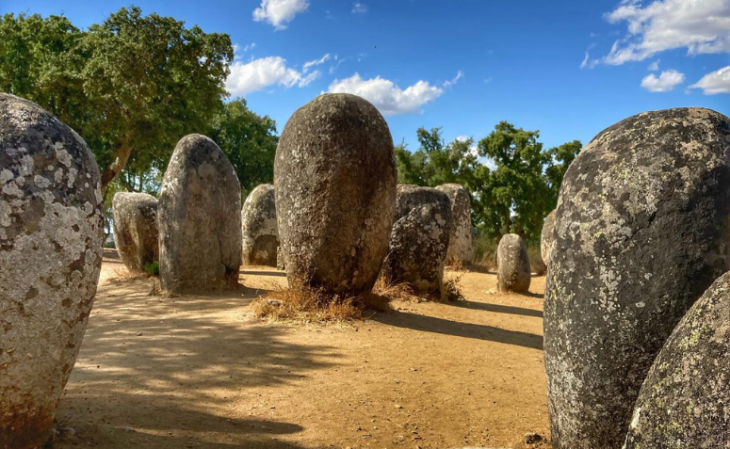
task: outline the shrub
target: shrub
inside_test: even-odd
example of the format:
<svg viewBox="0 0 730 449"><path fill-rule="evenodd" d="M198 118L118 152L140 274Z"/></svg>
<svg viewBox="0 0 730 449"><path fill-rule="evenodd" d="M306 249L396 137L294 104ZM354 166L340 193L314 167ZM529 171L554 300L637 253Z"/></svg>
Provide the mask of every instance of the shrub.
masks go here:
<svg viewBox="0 0 730 449"><path fill-rule="evenodd" d="M156 276L158 276L160 272L159 263L158 261L153 261L155 262L151 262L145 263L144 267L144 271L151 275Z"/></svg>

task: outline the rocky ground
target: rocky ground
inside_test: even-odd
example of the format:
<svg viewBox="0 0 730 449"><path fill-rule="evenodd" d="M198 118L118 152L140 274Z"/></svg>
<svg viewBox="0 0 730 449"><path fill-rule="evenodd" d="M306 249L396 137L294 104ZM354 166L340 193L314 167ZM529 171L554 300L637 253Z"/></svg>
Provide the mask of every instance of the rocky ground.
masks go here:
<svg viewBox="0 0 730 449"><path fill-rule="evenodd" d="M55 448L272 448L276 449L371 448L543 447L524 444L526 432L548 435L548 425L542 345L542 298L545 277L533 278L529 294L497 294L495 274L471 272L448 272L448 278L459 277L458 284L466 300L450 304L395 302L393 312L374 315L370 320L348 324L263 324L251 318L249 303L259 295L286 283L285 273L268 268L243 270L240 281L247 289L226 296L168 298L154 294L152 278L129 276L113 251L106 251L98 293L82 349L59 409Z"/></svg>

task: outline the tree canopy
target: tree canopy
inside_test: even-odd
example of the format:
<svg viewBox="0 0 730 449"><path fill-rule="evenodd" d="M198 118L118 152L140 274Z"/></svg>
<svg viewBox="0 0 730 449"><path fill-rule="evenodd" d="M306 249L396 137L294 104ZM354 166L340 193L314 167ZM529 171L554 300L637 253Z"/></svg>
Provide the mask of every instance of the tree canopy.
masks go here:
<svg viewBox="0 0 730 449"><path fill-rule="evenodd" d="M455 140L448 144L443 141L441 128L428 129L420 128L417 132L419 148L411 154L403 143L395 147L399 174L399 182L427 186L436 186L446 183L459 183L469 191L472 200L474 225L483 233L495 239L506 233L518 233L530 240L538 240L544 217L555 207L562 177L570 164L582 147L581 142L573 141L547 151L539 141L539 131L527 131L503 121L499 123L489 135L475 144L472 138Z"/></svg>
<svg viewBox="0 0 730 449"><path fill-rule="evenodd" d="M184 135L193 132L205 132L213 119L224 107L223 101L227 95L224 84L234 54L228 34L205 33L197 26L186 28L184 22L154 14L143 16L139 8L131 6L109 16L103 23L94 25L82 32L62 16L19 15L7 14L0 19L0 86L3 90L34 101L56 115L82 135L94 153L102 173L102 183L104 188L129 165L134 172L145 173L153 168L164 169L176 142Z"/></svg>

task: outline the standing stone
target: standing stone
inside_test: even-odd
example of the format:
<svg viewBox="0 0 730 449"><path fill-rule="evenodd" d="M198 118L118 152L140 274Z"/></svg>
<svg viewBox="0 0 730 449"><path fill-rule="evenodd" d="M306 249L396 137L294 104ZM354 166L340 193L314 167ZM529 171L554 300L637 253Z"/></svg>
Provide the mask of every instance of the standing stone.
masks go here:
<svg viewBox="0 0 730 449"><path fill-rule="evenodd" d="M57 405L75 362L83 337L99 279L102 251L102 219L99 169L86 143L70 128L36 104L8 94L0 93L0 448L27 449L41 447L47 439L52 426Z"/></svg>
<svg viewBox="0 0 730 449"><path fill-rule="evenodd" d="M159 251L157 213L158 202L156 198L148 194L140 193L119 192L114 195L112 203L114 226L114 237L115 245L125 266L132 272L143 272L146 264L159 261Z"/></svg>
<svg viewBox="0 0 730 449"><path fill-rule="evenodd" d="M730 442L730 271L715 282L692 307L674 330L656 358L642 387L635 407L624 449L655 448L728 448Z"/></svg>
<svg viewBox="0 0 730 449"><path fill-rule="evenodd" d="M453 223L451 228L447 258L449 262L457 261L463 264L470 264L473 256L471 212L470 196L466 189L462 186L458 184L445 184L437 187L437 189L447 194L450 200Z"/></svg>
<svg viewBox="0 0 730 449"><path fill-rule="evenodd" d="M296 111L283 130L277 150L274 169L277 219L289 285L321 288L331 293L356 293L372 290L388 248L388 241L394 218L397 173L392 138L386 122L376 108L364 99L350 94L324 94Z"/></svg>
<svg viewBox="0 0 730 449"><path fill-rule="evenodd" d="M181 293L230 288L238 285L238 276L241 263L241 194L239 180L229 160L215 143L207 137L197 134L191 134L182 138L176 146L163 180L159 201L160 265L160 282L163 289L172 293Z"/></svg>
<svg viewBox="0 0 730 449"><path fill-rule="evenodd" d="M256 265L277 266L277 256L279 245L278 229L276 215L274 186L270 184L262 184L255 188L245 200L241 214L243 245L243 265Z"/></svg>
<svg viewBox="0 0 730 449"><path fill-rule="evenodd" d="M718 113L702 108L681 108L637 114L601 132L576 158L564 177L558 202L553 243L545 297L545 354L552 435L555 449L615 449L623 444L639 389L653 361L675 325L712 282L728 269L728 226L730 199L730 119Z"/></svg>
<svg viewBox="0 0 730 449"><path fill-rule="evenodd" d="M555 209L549 213L545 219L542 229L540 246L541 252L541 257L545 265L549 265L549 260L551 248L554 238L553 236L555 223Z"/></svg>
<svg viewBox="0 0 730 449"><path fill-rule="evenodd" d="M524 292L528 292L531 281L531 276L530 263L526 246L522 238L516 234L506 234L501 239L498 246L497 255L497 264L498 268L497 281L499 291Z"/></svg>
<svg viewBox="0 0 730 449"><path fill-rule="evenodd" d="M450 200L446 194L436 189L409 185L399 185L397 199L397 219L392 231L387 256L383 265L383 277L388 284L406 283L412 287L415 292L434 295L440 298L443 296L443 275L452 224L452 210Z"/></svg>

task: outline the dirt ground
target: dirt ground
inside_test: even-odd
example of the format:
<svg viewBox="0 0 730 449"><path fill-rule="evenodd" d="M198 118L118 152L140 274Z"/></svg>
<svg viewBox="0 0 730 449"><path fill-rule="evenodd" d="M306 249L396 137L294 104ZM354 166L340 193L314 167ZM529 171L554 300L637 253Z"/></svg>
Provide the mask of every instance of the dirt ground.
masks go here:
<svg viewBox="0 0 730 449"><path fill-rule="evenodd" d="M393 312L377 314L369 320L352 324L267 324L252 319L248 305L260 294L286 282L285 273L269 268L244 268L240 277L247 290L226 296L169 298L150 294L154 281L145 277L130 278L113 251L106 251L100 283L85 340L56 417L60 431L53 448L263 448L286 449L341 448L396 448L517 447L528 431L548 435L546 394L542 346L542 297L545 277L534 277L529 295L495 293L496 275L483 273L447 273L450 278L461 276L458 284L466 300L449 304L395 302Z"/></svg>

